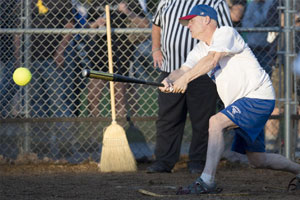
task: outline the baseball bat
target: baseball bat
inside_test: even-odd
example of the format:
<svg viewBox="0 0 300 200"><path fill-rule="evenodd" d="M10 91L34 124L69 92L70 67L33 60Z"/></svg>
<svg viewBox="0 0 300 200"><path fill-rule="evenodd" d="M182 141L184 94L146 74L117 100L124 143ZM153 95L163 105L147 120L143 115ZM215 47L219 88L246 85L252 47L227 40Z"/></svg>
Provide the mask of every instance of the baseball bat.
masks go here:
<svg viewBox="0 0 300 200"><path fill-rule="evenodd" d="M113 73L109 73L98 71L86 69L83 69L82 74L85 77L100 79L108 81L121 82L133 83L149 85L156 86L164 87L165 86L161 83L149 81L144 80L126 76L121 75Z"/></svg>

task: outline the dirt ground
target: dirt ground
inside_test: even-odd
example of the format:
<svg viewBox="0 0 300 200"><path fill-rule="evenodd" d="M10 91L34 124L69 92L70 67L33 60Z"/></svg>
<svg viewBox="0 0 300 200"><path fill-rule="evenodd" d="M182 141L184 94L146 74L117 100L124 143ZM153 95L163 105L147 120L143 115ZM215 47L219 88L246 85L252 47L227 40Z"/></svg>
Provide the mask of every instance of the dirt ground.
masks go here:
<svg viewBox="0 0 300 200"><path fill-rule="evenodd" d="M217 195L192 195L176 196L175 194L177 187L189 184L195 180L198 176L197 174L190 174L186 167L186 163L184 160L177 164L173 173L147 174L145 169L151 163L138 163L138 172L126 173L99 173L97 163L91 161L76 165L66 164L41 163L39 164L15 164L13 163L0 165L0 200L17 199L73 199L77 200L108 199L123 200L140 199L142 200L153 199L228 199L232 200L249 199L263 200L268 199L278 199L293 200L300 199L300 191L292 192L287 192L286 187L293 175L286 173L267 170L253 169L244 164L239 164L226 161L222 161L219 166L217 176L217 180L218 186L223 188L223 192ZM142 189L158 194L156 197L143 194L138 191Z"/></svg>

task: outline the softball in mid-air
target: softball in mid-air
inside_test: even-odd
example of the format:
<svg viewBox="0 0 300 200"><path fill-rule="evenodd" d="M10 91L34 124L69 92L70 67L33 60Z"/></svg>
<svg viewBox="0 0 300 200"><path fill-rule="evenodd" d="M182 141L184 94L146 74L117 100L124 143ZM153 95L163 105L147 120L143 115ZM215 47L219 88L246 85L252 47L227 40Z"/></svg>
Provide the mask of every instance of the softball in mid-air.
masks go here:
<svg viewBox="0 0 300 200"><path fill-rule="evenodd" d="M24 67L20 67L16 69L13 74L13 79L16 84L20 86L23 86L27 85L30 81L32 76L30 71L28 71L30 70Z"/></svg>

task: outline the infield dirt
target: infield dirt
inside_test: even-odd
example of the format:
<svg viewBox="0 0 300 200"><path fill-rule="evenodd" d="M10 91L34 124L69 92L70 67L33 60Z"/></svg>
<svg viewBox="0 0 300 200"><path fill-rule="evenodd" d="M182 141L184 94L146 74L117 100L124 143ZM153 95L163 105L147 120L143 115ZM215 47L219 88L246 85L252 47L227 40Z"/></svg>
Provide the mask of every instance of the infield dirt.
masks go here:
<svg viewBox="0 0 300 200"><path fill-rule="evenodd" d="M91 161L76 165L66 164L53 164L49 163L31 164L0 164L0 200L15 199L74 199L78 200L105 199L125 200L140 199L225 199L237 200L254 199L258 200L273 199L295 200L300 198L300 191L292 192L286 192L288 182L293 178L292 174L268 170L254 169L244 164L232 163L224 160L219 164L217 175L217 180L218 186L223 188L223 193L216 195L193 195L175 196L176 190L179 186L184 186L193 182L199 176L196 174L190 174L186 167L186 162L183 160L176 165L175 169L172 173L146 174L146 168L151 163L138 163L138 172L128 173L99 173L97 163ZM156 197L145 195L138 191L141 189L156 193L164 196Z"/></svg>

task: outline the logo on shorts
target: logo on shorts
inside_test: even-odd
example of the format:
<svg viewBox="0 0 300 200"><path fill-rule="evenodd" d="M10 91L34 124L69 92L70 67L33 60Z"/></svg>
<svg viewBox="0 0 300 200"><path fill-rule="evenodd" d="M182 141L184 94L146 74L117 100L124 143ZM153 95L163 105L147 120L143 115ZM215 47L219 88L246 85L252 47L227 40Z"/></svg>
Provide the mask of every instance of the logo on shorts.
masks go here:
<svg viewBox="0 0 300 200"><path fill-rule="evenodd" d="M240 109L236 106L234 106L234 105L230 107L232 108L231 113L228 109L227 112L229 114L234 118L234 115L237 114L241 114L241 113Z"/></svg>
<svg viewBox="0 0 300 200"><path fill-rule="evenodd" d="M241 114L241 113L240 109L236 106L232 106L232 113L233 115L239 113L237 114Z"/></svg>

